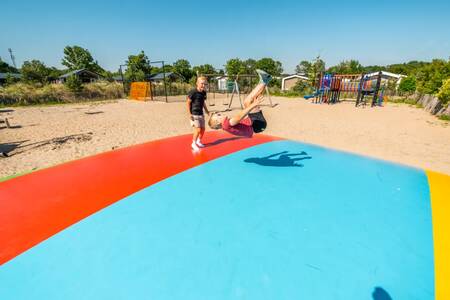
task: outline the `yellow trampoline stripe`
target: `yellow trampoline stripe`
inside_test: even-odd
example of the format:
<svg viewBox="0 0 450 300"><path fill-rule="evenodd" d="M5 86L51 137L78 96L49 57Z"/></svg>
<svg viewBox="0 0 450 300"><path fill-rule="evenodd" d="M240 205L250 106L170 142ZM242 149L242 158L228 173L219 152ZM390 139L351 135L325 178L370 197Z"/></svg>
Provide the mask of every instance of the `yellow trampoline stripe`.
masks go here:
<svg viewBox="0 0 450 300"><path fill-rule="evenodd" d="M434 251L435 277L435 300L446 300L450 299L450 176L426 170L430 188L431 198L433 229Z"/></svg>

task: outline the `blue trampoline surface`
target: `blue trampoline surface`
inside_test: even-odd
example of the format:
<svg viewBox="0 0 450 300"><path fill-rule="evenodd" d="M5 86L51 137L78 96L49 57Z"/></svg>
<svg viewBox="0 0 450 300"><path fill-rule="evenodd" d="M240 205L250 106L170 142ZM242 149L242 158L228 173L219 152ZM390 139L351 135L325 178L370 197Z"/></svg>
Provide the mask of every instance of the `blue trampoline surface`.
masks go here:
<svg viewBox="0 0 450 300"><path fill-rule="evenodd" d="M0 267L0 299L314 299L318 300L341 299L434 299L434 279L432 225L429 189L425 171L292 141L276 141L248 148L193 168L144 189L98 212L48 239Z"/></svg>

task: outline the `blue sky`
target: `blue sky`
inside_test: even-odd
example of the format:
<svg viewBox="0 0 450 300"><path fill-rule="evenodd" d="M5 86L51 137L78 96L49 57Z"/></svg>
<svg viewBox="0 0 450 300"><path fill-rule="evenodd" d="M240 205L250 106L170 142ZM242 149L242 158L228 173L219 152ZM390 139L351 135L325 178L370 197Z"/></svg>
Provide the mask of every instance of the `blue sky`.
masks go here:
<svg viewBox="0 0 450 300"><path fill-rule="evenodd" d="M450 1L437 0L419 1L389 1L385 0L359 1L237 1L233 0L223 1L176 1L135 1L99 0L61 1L1 0L0 5L0 58L10 63L8 48L12 48L18 64L22 64L24 60L38 59L51 66L61 67L60 63L65 45L78 45L88 49L102 67L114 71L130 55L144 50L151 60L164 60L170 63L181 58L189 60L192 66L208 63L221 69L228 59L237 57L241 59L271 57L282 62L285 72L293 72L296 65L302 60L310 60L319 54L331 66L348 59L357 59L364 65L378 64L383 65L414 60L429 60L433 58L450 58Z"/></svg>

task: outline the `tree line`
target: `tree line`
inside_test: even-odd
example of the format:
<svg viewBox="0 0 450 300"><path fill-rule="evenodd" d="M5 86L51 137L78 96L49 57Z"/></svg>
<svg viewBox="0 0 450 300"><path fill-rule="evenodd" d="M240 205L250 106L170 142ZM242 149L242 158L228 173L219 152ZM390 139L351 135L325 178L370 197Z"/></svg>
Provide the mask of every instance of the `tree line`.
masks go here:
<svg viewBox="0 0 450 300"><path fill-rule="evenodd" d="M318 73L325 72L344 74L356 74L374 72L382 70L407 76L401 83L399 89L403 92L412 93L416 91L425 94L435 94L450 77L450 60L434 59L430 62L414 61L383 66L376 65L364 66L357 60L352 59L343 61L336 65L327 68L324 60L319 57L309 60L303 60L298 63L295 69L296 73L302 74L315 79ZM138 81L147 80L150 75L162 72L173 72L179 75L182 81L193 83L197 74L226 74L231 77L241 74L254 74L256 69L263 69L277 78L281 77L283 73L283 67L281 62L270 58L264 58L257 60L250 58L244 60L239 58L232 58L225 62L224 69L216 69L210 64L192 66L187 59L179 59L171 64L167 64L163 67L152 64L145 52L141 51L140 53L129 55L125 63L126 69L123 75L127 81ZM42 61L36 60L25 61L19 70L0 59L0 73L20 73L22 82L45 84L57 79L61 75L73 70L84 69L97 73L107 79L112 80L114 76L120 76L119 71L112 72L102 68L87 49L75 45L65 47L63 51L64 55L61 64L67 68L62 70L54 67L48 67ZM276 79L273 84L280 86L280 80ZM17 78L10 78L14 82Z"/></svg>

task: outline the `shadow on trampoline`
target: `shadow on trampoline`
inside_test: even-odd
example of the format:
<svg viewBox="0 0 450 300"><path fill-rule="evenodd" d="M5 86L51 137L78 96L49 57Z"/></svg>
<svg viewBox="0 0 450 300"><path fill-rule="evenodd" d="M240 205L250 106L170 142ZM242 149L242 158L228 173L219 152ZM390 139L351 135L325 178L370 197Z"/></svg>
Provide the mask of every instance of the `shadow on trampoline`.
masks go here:
<svg viewBox="0 0 450 300"><path fill-rule="evenodd" d="M372 296L373 300L392 300L391 296L382 288L380 287L375 287L374 292L373 290Z"/></svg>
<svg viewBox="0 0 450 300"><path fill-rule="evenodd" d="M288 153L288 151L282 151L282 152L270 155L263 157L258 157L248 158L243 161L249 163L254 163L262 166L285 167L303 167L304 165L296 162L302 160L311 159L313 158L303 151L298 153Z"/></svg>

